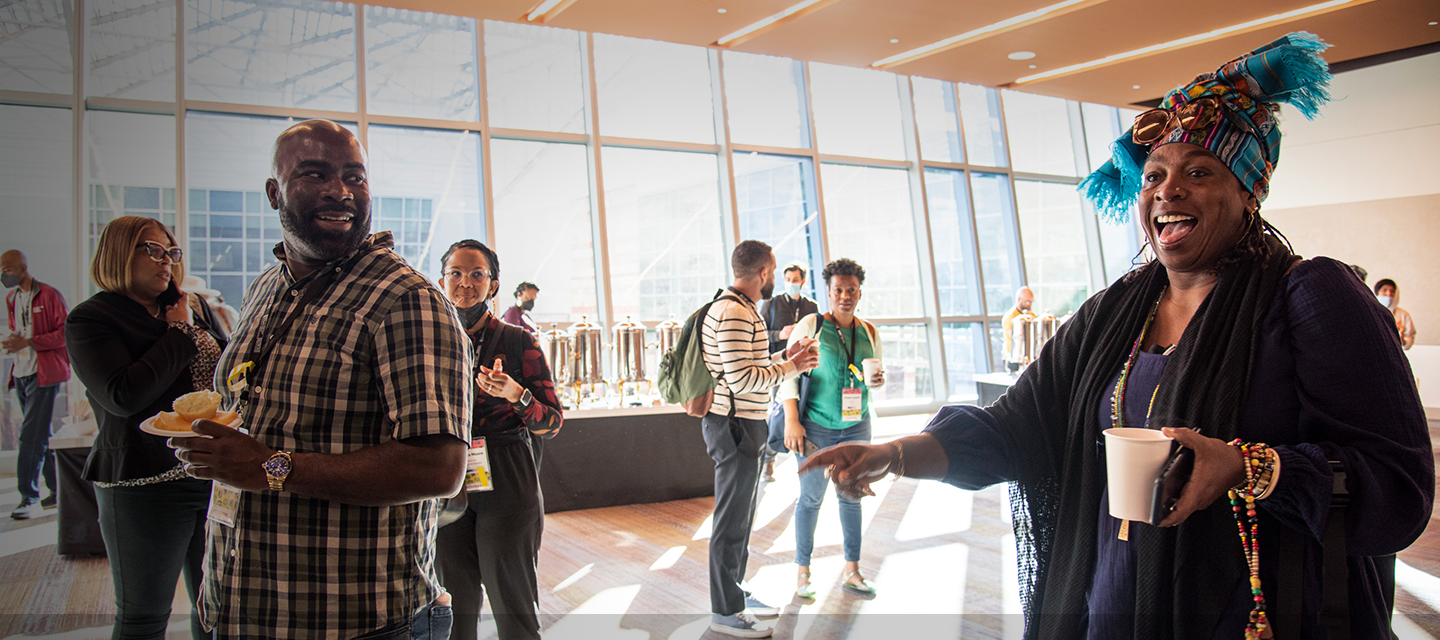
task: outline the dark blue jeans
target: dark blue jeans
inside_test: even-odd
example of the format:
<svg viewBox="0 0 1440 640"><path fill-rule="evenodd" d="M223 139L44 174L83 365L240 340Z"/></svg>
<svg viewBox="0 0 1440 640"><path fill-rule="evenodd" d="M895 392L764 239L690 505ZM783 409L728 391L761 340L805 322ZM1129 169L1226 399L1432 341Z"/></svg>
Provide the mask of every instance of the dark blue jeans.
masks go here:
<svg viewBox="0 0 1440 640"><path fill-rule="evenodd" d="M452 606L439 606L432 603L415 614L410 621L399 623L375 632L359 636L353 640L449 640L453 624Z"/></svg>
<svg viewBox="0 0 1440 640"><path fill-rule="evenodd" d="M23 416L17 456L17 481L18 489L23 498L39 499L39 482L42 471L46 486L52 495L57 492L55 454L49 447L48 442L51 435L51 424L54 402L60 385L37 386L38 374L14 378L16 392L22 408Z"/></svg>
<svg viewBox="0 0 1440 640"><path fill-rule="evenodd" d="M818 521L818 515L829 481L820 468L803 473L800 477L801 493L794 512L796 535L796 565L810 566L814 545L814 536ZM839 501L840 518L842 527L844 559L850 562L858 562L860 558L862 535L861 526L862 518L860 502L841 495L837 487L836 494ZM836 430L827 428L802 420L808 439L821 449L847 442L869 442L871 438L871 422L867 419L848 428ZM803 465L807 458L797 453L797 463Z"/></svg>

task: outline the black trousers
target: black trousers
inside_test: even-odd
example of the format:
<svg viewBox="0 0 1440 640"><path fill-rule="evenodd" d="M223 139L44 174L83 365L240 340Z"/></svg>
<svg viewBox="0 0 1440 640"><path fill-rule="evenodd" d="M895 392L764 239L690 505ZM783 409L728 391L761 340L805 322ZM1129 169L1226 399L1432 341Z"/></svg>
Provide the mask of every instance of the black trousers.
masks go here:
<svg viewBox="0 0 1440 640"><path fill-rule="evenodd" d="M117 610L112 635L112 640L164 639L169 624L177 579L183 572L190 603L195 602L202 577L204 551L206 543L205 524L212 482L187 478L154 484L134 487L95 488L99 521L111 570ZM192 610L190 617L192 638L210 638L200 625L198 612Z"/></svg>
<svg viewBox="0 0 1440 640"><path fill-rule="evenodd" d="M761 449L765 448L769 432L766 420L734 418L713 414L702 417L702 432L709 454L715 462L715 507L709 549L709 572L712 613L732 616L745 609L746 594L739 584L745 579L749 552L749 542L756 509Z"/></svg>
<svg viewBox="0 0 1440 640"><path fill-rule="evenodd" d="M457 521L441 528L437 534L437 572L440 582L453 598L454 624L451 636L454 640L474 640L477 636L479 616L484 599L488 594L500 640L539 639L536 563L544 525L543 506L535 460L526 432L510 435L488 436L486 441L494 487L492 491L469 493L467 510Z"/></svg>

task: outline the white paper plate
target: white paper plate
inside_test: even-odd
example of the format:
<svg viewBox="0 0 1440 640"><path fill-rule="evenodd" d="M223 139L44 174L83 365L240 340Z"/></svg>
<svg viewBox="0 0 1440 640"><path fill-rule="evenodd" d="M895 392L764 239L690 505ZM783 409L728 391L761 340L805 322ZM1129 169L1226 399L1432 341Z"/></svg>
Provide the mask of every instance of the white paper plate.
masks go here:
<svg viewBox="0 0 1440 640"><path fill-rule="evenodd" d="M209 437L190 431L173 431L161 429L153 425L158 415L147 419L139 425L140 430L149 434L164 437L179 438L198 437ZM241 422L238 417L227 425L233 428Z"/></svg>

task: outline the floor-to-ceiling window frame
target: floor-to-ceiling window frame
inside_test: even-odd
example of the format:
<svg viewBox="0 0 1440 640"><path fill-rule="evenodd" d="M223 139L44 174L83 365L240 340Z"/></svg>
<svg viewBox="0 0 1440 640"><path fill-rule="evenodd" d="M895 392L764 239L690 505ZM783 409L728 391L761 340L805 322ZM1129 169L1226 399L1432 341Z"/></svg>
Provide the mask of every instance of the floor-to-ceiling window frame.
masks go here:
<svg viewBox="0 0 1440 640"><path fill-rule="evenodd" d="M1039 185L1072 188L1097 161L1097 152L1130 114L1107 107L1065 102L1065 124L1077 167L1056 173L1016 169L1002 91L923 79L891 75L900 107L897 121L903 146L838 145L817 127L813 62L775 61L792 72L794 123L777 139L739 127L727 66L750 54L688 47L703 64L710 110L681 131L648 134L641 120L618 118L597 71L597 40L645 49L645 42L575 31L555 36L561 47L574 47L574 71L556 72L555 81L575 96L558 119L491 121L495 106L486 31L506 24L361 5L295 0L265 5L317 26L284 45L300 52L307 70L268 85L195 81L196 68L213 75L239 45L216 45L213 30L238 24L208 0L24 0L10 6L62 13L73 68L65 94L62 80L0 87L0 104L69 109L72 117L71 246L70 290L80 299L91 290L87 277L91 243L106 219L125 212L153 215L170 225L193 259L190 268L236 296L274 259L267 254L279 231L263 198L264 140L293 120L320 117L344 123L370 148L376 175L374 220L393 229L401 252L432 276L447 242L468 235L495 244L504 256L533 250L553 241L543 223L528 238L506 219L508 208L560 221L567 238L566 277L541 297L542 322L567 323L585 315L607 328L628 315L649 324L680 314L730 279L729 248L752 232L782 246L785 261L803 262L811 271L810 291L825 304L818 271L827 261L858 249L841 202L826 202L826 175L884 182L890 171L904 173L906 223L888 230L914 239L915 268L879 266L870 301L898 300L884 288L914 285L918 299L890 303L905 311L861 312L881 326L889 360L911 360L902 390L884 394L884 403L930 405L974 397L968 376L994 369L998 362L998 326L1014 288L1042 276L1027 270L1024 223L1018 192ZM1086 203L1075 205L1087 271L1077 291L1092 294L1124 269L1123 255L1140 246L1133 225L1118 232L1102 229ZM714 242L689 243L690 229L674 228L673 247L694 246L680 258L644 244L668 207L689 211ZM173 149L173 166L124 167L124 135L107 148L105 127L149 132L149 144ZM236 145L261 148L243 158L245 183L218 186L207 167L229 156L210 140L226 137ZM691 166L668 191L635 195L623 178L662 164ZM138 34L117 27L128 17L159 12L174 19L156 33ZM511 285L558 264L524 257L502 276ZM405 73L428 55L454 67L434 79ZM547 201L534 180L552 173L567 184L566 197ZM941 127L957 152L930 152L936 117L954 119ZM158 174L132 184L99 175L101 171L142 169ZM242 35L256 56L277 37L258 28ZM446 48L432 49L413 35L426 27L445 37ZM427 185L402 170L416 164L426 166ZM116 70L137 60L149 61L150 71ZM439 97L407 106L404 94ZM938 111L927 101L944 95Z"/></svg>

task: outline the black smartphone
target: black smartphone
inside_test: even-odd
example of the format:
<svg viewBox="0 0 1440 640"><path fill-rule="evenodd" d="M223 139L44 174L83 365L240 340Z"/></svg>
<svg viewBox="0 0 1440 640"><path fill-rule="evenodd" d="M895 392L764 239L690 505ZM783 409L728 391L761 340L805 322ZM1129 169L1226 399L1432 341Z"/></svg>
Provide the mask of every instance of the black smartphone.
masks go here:
<svg viewBox="0 0 1440 640"><path fill-rule="evenodd" d="M816 445L808 438L804 438L803 447L804 447L804 451L803 455L808 459L820 451L820 448Z"/></svg>
<svg viewBox="0 0 1440 640"><path fill-rule="evenodd" d="M164 311L179 301L182 295L175 282L171 280L166 290L157 297L157 302L161 309L163 316Z"/></svg>
<svg viewBox="0 0 1440 640"><path fill-rule="evenodd" d="M1191 475L1194 463L1194 449L1182 446L1178 442L1173 445L1176 449L1169 457L1154 485L1151 524L1157 526L1171 513Z"/></svg>

